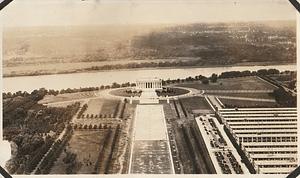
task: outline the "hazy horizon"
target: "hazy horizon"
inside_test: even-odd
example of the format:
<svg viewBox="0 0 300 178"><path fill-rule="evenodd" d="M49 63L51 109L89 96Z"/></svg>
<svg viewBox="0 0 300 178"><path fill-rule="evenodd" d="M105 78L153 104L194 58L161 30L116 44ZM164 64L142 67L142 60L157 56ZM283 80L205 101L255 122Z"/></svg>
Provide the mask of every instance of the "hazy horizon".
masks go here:
<svg viewBox="0 0 300 178"><path fill-rule="evenodd" d="M32 0L24 0L20 1L14 1L3 9L3 27L48 26L81 26L126 25L175 25L180 24L203 23L243 22L268 21L279 21L296 20L296 11L292 5L287 1L283 0L252 0L251 2L246 0L216 0L212 1L206 0L189 0L185 1L179 0L128 0L124 1L116 0L59 0L46 0L42 1Z"/></svg>

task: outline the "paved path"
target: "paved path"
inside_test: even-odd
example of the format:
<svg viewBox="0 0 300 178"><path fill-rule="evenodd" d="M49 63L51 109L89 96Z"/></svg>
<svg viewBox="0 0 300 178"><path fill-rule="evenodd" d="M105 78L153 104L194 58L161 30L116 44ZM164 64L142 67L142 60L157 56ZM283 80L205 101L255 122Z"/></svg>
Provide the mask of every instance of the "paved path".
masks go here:
<svg viewBox="0 0 300 178"><path fill-rule="evenodd" d="M197 96L203 97L205 94L205 96L209 96L213 95L209 93L261 93L270 93L274 91L272 90L200 90L192 88L184 87L173 86L171 87L188 90L189 92L185 94L174 96L168 96L169 99L175 99L188 97ZM111 91L115 89L106 89L104 90L96 91L94 92L95 96L87 98L64 101L52 102L48 105L52 105L56 103L58 104L67 103L78 101L82 101L86 102L90 99L98 98L111 99L117 99L124 100L125 98L129 100L131 99L134 100L138 100L141 98L137 96L132 98L128 97L122 96L117 96L110 93ZM275 100L273 99L261 99L257 98L239 97L230 96L214 95L215 96L219 98L232 99L243 100L254 101L271 102L275 102ZM168 98L166 97L159 97L160 100L165 100ZM115 88L117 89L121 89L119 88ZM47 103L44 104L47 105Z"/></svg>
<svg viewBox="0 0 300 178"><path fill-rule="evenodd" d="M212 104L216 106L218 108L222 108L221 104L219 102L216 98L216 96L209 95L208 97Z"/></svg>

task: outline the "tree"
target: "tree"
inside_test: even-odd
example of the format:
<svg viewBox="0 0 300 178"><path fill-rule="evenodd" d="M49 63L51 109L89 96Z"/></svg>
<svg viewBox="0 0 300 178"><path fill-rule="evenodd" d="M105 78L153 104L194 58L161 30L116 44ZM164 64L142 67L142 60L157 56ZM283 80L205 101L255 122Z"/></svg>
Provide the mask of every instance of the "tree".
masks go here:
<svg viewBox="0 0 300 178"><path fill-rule="evenodd" d="M268 74L268 70L265 69L261 69L257 71L258 76L259 75L263 75L263 76Z"/></svg>
<svg viewBox="0 0 300 178"><path fill-rule="evenodd" d="M114 82L111 87L112 88L120 88L120 84L119 84L115 82Z"/></svg>
<svg viewBox="0 0 300 178"><path fill-rule="evenodd" d="M215 83L216 81L217 83L218 75L214 73L213 73L210 78L211 82Z"/></svg>

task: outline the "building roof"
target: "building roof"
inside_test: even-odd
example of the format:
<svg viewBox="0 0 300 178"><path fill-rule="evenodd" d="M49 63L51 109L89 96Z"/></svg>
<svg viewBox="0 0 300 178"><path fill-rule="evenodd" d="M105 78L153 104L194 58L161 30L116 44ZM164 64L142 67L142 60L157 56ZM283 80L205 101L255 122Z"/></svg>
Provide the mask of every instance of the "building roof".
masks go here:
<svg viewBox="0 0 300 178"><path fill-rule="evenodd" d="M145 77L143 78L137 79L136 82L161 82L161 79L160 79L156 77L153 78L149 77Z"/></svg>

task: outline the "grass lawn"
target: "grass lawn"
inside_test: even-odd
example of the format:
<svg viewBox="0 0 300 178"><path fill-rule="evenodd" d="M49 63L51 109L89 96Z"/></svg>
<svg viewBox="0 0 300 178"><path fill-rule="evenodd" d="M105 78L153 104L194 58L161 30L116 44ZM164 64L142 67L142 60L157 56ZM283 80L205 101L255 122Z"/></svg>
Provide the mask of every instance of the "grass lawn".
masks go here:
<svg viewBox="0 0 300 178"><path fill-rule="evenodd" d="M97 96L95 94L96 91L87 91L89 92L84 92L70 93L60 94L55 96L53 95L47 95L40 101L38 102L41 104L57 102L69 101L72 100L83 99Z"/></svg>
<svg viewBox="0 0 300 178"><path fill-rule="evenodd" d="M89 174L93 173L95 164L97 160L99 153L99 151L103 144L103 142L108 130L104 129L102 130L75 130L72 136L72 137L68 143L66 149L69 152L74 153L77 155L76 160L77 164L75 172L78 174L82 173L83 174ZM65 174L66 168L66 164L62 161L65 156L64 150L52 168L50 174Z"/></svg>
<svg viewBox="0 0 300 178"><path fill-rule="evenodd" d="M195 96L197 97L192 97L184 98L180 99L182 103L186 110L198 110L200 109L207 110L211 109L209 105L206 101L204 97L203 97Z"/></svg>
<svg viewBox="0 0 300 178"><path fill-rule="evenodd" d="M172 91L168 92L162 92L164 93L157 92L157 95L160 96L167 96L165 95L171 96L175 96L185 94L189 92L188 90L177 88L171 88ZM138 93L135 94L129 93L126 92L126 88L121 88L123 89L117 89L110 91L110 94L118 96L128 97L133 96L140 96L140 94Z"/></svg>
<svg viewBox="0 0 300 178"><path fill-rule="evenodd" d="M101 114L112 115L114 114L116 109L117 109L118 103L121 101L119 100L111 100L105 99L107 100L103 100L104 102L102 106L101 113Z"/></svg>
<svg viewBox="0 0 300 178"><path fill-rule="evenodd" d="M199 81L189 83L185 83L179 84L177 86L193 88L201 90L270 90L275 89L275 87L253 76L248 76L250 77L241 77L224 79L220 79L215 83L203 84Z"/></svg>
<svg viewBox="0 0 300 178"><path fill-rule="evenodd" d="M225 105L226 108L245 107L245 108L250 107L278 107L278 104L275 102L267 102L257 101L241 100L235 100L229 99L219 98L221 102Z"/></svg>
<svg viewBox="0 0 300 178"><path fill-rule="evenodd" d="M123 88L119 89L115 89L111 91L110 90L110 94L118 96L126 97L135 96L140 96L140 94L138 93L132 94L134 93L128 93L125 91L129 88Z"/></svg>
<svg viewBox="0 0 300 178"><path fill-rule="evenodd" d="M103 99L92 99L90 100L89 100L87 109L84 113L85 116L87 114L92 115L90 114L96 115L100 115L98 114L102 111L101 110L103 103Z"/></svg>
<svg viewBox="0 0 300 178"><path fill-rule="evenodd" d="M230 96L237 97L252 98L268 99L273 99L275 98L268 93L212 93L208 92L207 94L211 95L222 96Z"/></svg>
<svg viewBox="0 0 300 178"><path fill-rule="evenodd" d="M166 95L170 96L174 96L181 95L189 93L189 91L184 89L178 88L170 88L171 91L169 92L161 92L163 93L157 92L158 97L159 96L166 96Z"/></svg>

